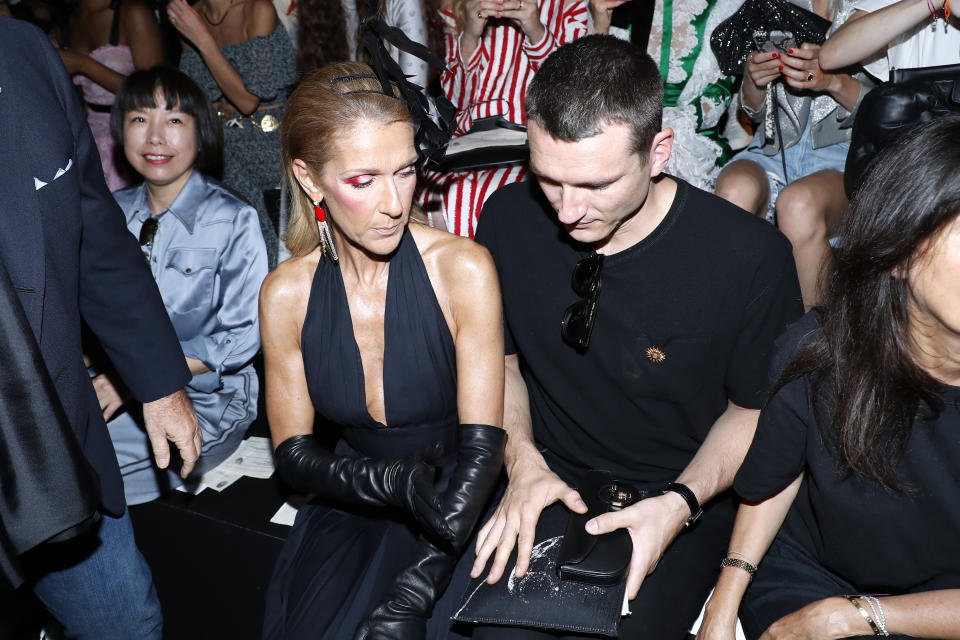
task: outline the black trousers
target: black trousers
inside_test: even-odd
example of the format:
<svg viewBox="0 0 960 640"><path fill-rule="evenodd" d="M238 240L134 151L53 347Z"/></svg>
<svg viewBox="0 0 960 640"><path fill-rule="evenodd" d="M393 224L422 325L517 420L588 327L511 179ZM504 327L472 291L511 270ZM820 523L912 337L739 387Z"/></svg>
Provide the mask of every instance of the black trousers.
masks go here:
<svg viewBox="0 0 960 640"><path fill-rule="evenodd" d="M859 589L825 568L788 534L781 530L762 562L740 608L739 617L747 640L756 640L774 622L814 602L825 598L859 593ZM892 640L910 640L909 636L891 635ZM859 638L874 638L873 633Z"/></svg>
<svg viewBox="0 0 960 640"><path fill-rule="evenodd" d="M710 503L700 521L689 530L681 532L668 549L655 570L644 581L636 599L630 602L631 615L622 618L619 638L627 640L685 640L718 576L720 563L729 542L735 506L732 498L725 495ZM496 626L477 626L472 634L473 640L550 640L595 637L574 634L552 633L527 629ZM563 508L556 505L549 508Z"/></svg>

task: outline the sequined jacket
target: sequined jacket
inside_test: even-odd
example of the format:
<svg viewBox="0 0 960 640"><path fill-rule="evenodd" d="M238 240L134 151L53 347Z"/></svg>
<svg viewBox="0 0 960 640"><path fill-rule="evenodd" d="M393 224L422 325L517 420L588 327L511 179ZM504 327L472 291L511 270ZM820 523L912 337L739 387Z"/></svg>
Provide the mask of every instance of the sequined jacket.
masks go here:
<svg viewBox="0 0 960 640"><path fill-rule="evenodd" d="M859 98L852 110L848 110L826 93L813 97L798 93L781 81L771 85L764 105L758 110L753 110L742 102L742 90L738 97L739 105L752 121L763 125L758 127L755 139L750 148L759 148L764 154L772 156L780 152L780 143L775 127L771 106L774 99L780 110L780 124L784 148L789 148L799 141L808 122L812 125L811 139L814 150L849 140L857 107L866 94L875 85L865 73L859 72L852 76L861 84ZM834 20L828 33L832 33L843 24L852 12L851 4L843 3L835 12ZM791 0L795 5L813 11L811 0Z"/></svg>

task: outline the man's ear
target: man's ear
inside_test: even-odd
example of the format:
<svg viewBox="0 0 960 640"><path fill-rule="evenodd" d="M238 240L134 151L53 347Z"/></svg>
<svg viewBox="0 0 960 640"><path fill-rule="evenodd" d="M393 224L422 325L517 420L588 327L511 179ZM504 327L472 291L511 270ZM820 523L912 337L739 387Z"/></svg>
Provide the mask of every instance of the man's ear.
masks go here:
<svg viewBox="0 0 960 640"><path fill-rule="evenodd" d="M295 177L303 190L311 201L315 202L319 202L323 200L323 195L313 172L302 159L294 159L292 165L292 170Z"/></svg>
<svg viewBox="0 0 960 640"><path fill-rule="evenodd" d="M648 154L648 165L650 168L650 177L653 178L661 174L665 169L671 155L674 138L674 131L670 128L666 128L655 135Z"/></svg>

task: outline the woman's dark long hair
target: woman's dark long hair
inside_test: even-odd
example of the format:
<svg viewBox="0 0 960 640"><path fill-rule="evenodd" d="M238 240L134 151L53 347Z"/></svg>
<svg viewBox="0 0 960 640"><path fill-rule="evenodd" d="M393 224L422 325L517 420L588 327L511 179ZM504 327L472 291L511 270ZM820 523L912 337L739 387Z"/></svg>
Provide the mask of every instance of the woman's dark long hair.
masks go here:
<svg viewBox="0 0 960 640"><path fill-rule="evenodd" d="M840 234L841 241L825 285L822 326L784 372L775 388L799 377L809 376L820 431L826 443L831 446L841 471L872 480L891 490L910 490L899 479L896 470L917 417L934 417L942 407L937 392L940 384L918 365L913 356L917 348L911 337L908 271L942 230L960 213L960 117L945 116L913 128L878 155L854 196Z"/></svg>
<svg viewBox="0 0 960 640"><path fill-rule="evenodd" d="M297 63L301 75L306 75L309 71L320 68L332 62L351 60L351 56L348 50L348 39L346 35L345 20L341 0L299 0L297 4L298 33ZM356 3L362 6L363 0Z"/></svg>
<svg viewBox="0 0 960 640"><path fill-rule="evenodd" d="M318 69L330 63L350 61L356 53L348 50L348 43L351 39L346 37L345 18L341 0L298 0L298 68L302 77L311 70ZM427 46L443 60L443 27L439 12L439 0L420 0L427 28ZM355 3L360 23L366 16L366 6L369 0L345 0ZM379 12L382 17L385 11L384 0L379 0Z"/></svg>

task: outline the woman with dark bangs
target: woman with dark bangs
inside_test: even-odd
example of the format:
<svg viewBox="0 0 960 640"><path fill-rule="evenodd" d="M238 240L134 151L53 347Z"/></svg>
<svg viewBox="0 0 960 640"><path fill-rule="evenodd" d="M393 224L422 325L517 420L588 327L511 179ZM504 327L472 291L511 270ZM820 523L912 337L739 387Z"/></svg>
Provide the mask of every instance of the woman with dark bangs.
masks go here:
<svg viewBox="0 0 960 640"><path fill-rule="evenodd" d="M851 202L821 310L809 313L782 337L774 373L780 380L760 419L755 438L734 483L743 500L726 557L698 639L732 639L738 613L748 638L841 638L880 635L902 638L960 639L960 515L956 508L960 494L960 144L960 117L946 117L918 126L881 153Z"/></svg>
<svg viewBox="0 0 960 640"><path fill-rule="evenodd" d="M143 177L143 184L114 194L153 274L193 376L186 390L197 414L203 437L203 450L195 471L198 475L218 464L234 451L257 413L258 379L250 361L260 348L257 295L267 271L266 250L255 209L210 177L221 163L222 137L220 124L202 90L186 75L169 68L159 67L133 73L121 86L111 118L111 131L131 166ZM93 380L123 474L127 504L146 502L183 483L176 473L154 468L150 446L138 410L121 411L128 396L111 373L100 374Z"/></svg>

